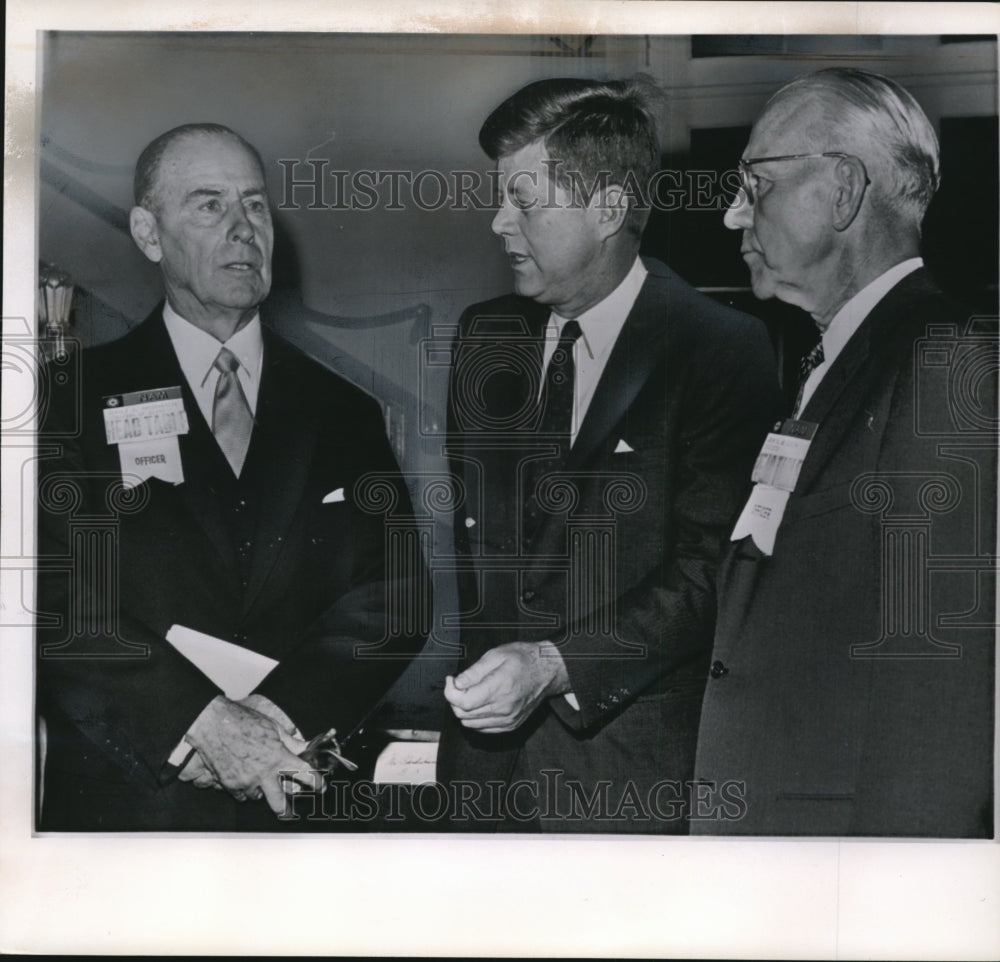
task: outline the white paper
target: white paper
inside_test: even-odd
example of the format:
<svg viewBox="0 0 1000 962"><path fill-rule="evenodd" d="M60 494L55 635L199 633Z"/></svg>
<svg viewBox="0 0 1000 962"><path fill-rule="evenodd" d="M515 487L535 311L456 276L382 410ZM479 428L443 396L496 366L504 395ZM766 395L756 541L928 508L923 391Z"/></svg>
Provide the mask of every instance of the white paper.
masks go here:
<svg viewBox="0 0 1000 962"><path fill-rule="evenodd" d="M747 503L736 524L730 540L737 541L747 536L751 536L758 549L768 556L772 555L777 531L781 523L790 492L762 484L756 484L753 489Z"/></svg>
<svg viewBox="0 0 1000 962"><path fill-rule="evenodd" d="M276 660L246 648L180 625L174 624L166 634L166 640L223 691L228 699L239 700L250 694L270 671L278 664Z"/></svg>
<svg viewBox="0 0 1000 962"><path fill-rule="evenodd" d="M387 784L391 783L415 785L433 783L435 779L438 745L437 741L400 741L390 743L380 754L376 762L373 780L376 784Z"/></svg>
<svg viewBox="0 0 1000 962"><path fill-rule="evenodd" d="M184 481L179 445L177 437L168 437L156 440L118 444L123 484L126 488L134 487L148 479L154 477L176 485Z"/></svg>

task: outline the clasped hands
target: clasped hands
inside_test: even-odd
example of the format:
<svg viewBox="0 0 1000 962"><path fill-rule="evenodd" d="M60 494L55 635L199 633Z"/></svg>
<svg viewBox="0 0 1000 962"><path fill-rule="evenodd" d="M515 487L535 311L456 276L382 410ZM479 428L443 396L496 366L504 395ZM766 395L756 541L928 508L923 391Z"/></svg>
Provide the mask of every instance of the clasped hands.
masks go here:
<svg viewBox="0 0 1000 962"><path fill-rule="evenodd" d="M539 643L517 642L499 646L486 652L480 659L456 676L446 677L444 695L462 726L488 734L511 732L521 726L544 699L570 692L570 683L564 662L557 648L549 640Z"/></svg>
<svg viewBox="0 0 1000 962"><path fill-rule="evenodd" d="M281 711L264 696L252 695L238 702L221 696L214 698L187 732L185 739L196 751L179 774L179 779L201 788L224 789L239 801L264 798L274 813L280 814L287 809L286 793L293 794L305 788L320 792L326 788L323 773L314 770L297 754L307 746Z"/></svg>
<svg viewBox="0 0 1000 962"><path fill-rule="evenodd" d="M321 792L326 788L323 773L312 769L299 753L307 746L284 714L264 696L251 695L239 702L216 696L184 736L196 751L179 774L179 779L200 788L226 789L237 800L264 798L277 815L287 810L286 796L306 789ZM444 694L456 717L465 727L489 734L515 731L544 699L570 691L568 675L560 653L550 641L538 643L516 642L493 648L463 672L446 678Z"/></svg>

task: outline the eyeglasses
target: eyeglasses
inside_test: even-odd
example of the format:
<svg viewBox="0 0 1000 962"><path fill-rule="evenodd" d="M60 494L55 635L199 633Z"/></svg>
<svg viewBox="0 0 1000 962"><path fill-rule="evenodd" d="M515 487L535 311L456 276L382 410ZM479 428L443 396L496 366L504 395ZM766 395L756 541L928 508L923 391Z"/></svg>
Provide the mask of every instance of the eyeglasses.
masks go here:
<svg viewBox="0 0 1000 962"><path fill-rule="evenodd" d="M738 164L741 180L741 184L748 206L753 207L755 203L754 191L749 168L754 165L764 163L785 162L825 158L848 159L857 160L865 174L865 187L871 184L867 170L862 160L856 156L840 152L825 152L821 153L814 153L753 158L747 160L741 159Z"/></svg>

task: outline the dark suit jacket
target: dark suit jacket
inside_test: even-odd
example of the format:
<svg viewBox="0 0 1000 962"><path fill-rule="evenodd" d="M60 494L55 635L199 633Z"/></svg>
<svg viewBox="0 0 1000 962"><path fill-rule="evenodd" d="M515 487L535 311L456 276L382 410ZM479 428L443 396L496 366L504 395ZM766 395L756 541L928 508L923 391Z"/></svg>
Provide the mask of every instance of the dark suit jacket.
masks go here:
<svg viewBox="0 0 1000 962"><path fill-rule="evenodd" d="M730 546L720 575L720 611L713 658L720 664L706 691L697 755L696 776L728 794L728 805L706 804L691 830L706 833L981 837L990 833L992 807L994 562L996 495L996 337L966 333L969 313L940 293L923 269L902 280L871 312L823 379L801 416L820 425L778 532L772 557L762 557L749 538Z"/></svg>
<svg viewBox="0 0 1000 962"><path fill-rule="evenodd" d="M526 484L525 463L545 451L546 441L536 435L538 382L548 308L514 295L469 308L461 319L450 389L449 448L464 497L456 521L459 557L466 569L461 588L463 666L505 642L551 640L559 645L580 710L575 713L561 696L548 701L517 731L508 735L478 735L459 725L448 710L440 748L439 775L443 780L506 781L528 778L541 794L560 795L542 826L561 831L678 831L676 783L660 794L661 815L641 813L652 787L661 779L680 783L691 775L696 718L706 675L714 611L714 569L722 540L747 490L748 467L778 404L773 354L762 323L719 305L695 291L662 264L648 262L649 275L618 338L566 462L543 462L555 484L537 499ZM608 802L599 799L590 817L563 819L573 793L600 794L610 782ZM617 811L631 784L642 797L638 812ZM497 823L459 815L454 827L474 831ZM560 771L560 786L539 784L545 769ZM537 821L513 816L507 827L537 827ZM523 813L533 811L528 789L515 806Z"/></svg>
<svg viewBox="0 0 1000 962"><path fill-rule="evenodd" d="M163 639L175 622L247 647L281 662L257 689L285 710L307 738L334 726L346 737L358 724L424 641L416 622L387 629L386 524L407 524L409 499L388 445L378 404L266 330L255 428L240 480L234 478L184 379L159 311L127 336L83 353L79 378L54 388L40 440L40 557L38 697L48 728L42 829L276 829L279 824L263 804L240 805L223 792L203 791L176 781L166 758L218 689ZM154 478L122 495L118 451L105 440L102 397L177 385L181 386L191 431L179 439L185 481L175 486ZM404 558L393 568L413 581L393 594L426 588L419 559L407 573ZM379 658L366 658L355 646L383 641ZM383 476L385 487L363 490L368 472ZM344 488L344 500L323 502L336 488Z"/></svg>

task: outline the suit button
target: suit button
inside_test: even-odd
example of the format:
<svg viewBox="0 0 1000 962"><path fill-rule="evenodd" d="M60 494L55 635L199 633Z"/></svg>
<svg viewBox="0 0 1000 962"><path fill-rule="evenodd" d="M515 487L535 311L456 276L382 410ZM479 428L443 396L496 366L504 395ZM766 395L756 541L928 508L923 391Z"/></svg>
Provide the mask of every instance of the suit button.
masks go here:
<svg viewBox="0 0 1000 962"><path fill-rule="evenodd" d="M717 679L729 674L729 670L721 661L717 660L713 662L710 672L711 677Z"/></svg>
<svg viewBox="0 0 1000 962"><path fill-rule="evenodd" d="M536 596L536 592L530 589L526 589L522 592L521 599L526 603L532 601Z"/></svg>

